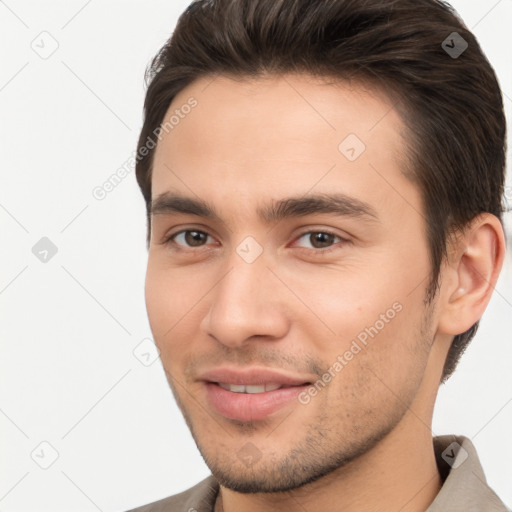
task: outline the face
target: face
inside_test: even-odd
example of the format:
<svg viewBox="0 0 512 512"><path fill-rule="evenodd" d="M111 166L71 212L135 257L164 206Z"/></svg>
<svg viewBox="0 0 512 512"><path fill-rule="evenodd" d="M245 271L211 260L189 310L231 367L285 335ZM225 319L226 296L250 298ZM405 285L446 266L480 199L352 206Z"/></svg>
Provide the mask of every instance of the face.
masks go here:
<svg viewBox="0 0 512 512"><path fill-rule="evenodd" d="M403 174L405 126L384 95L361 85L327 84L300 74L248 81L235 81L224 77L200 79L181 91L170 106L166 120L180 108L180 119L157 143L152 179L153 217L146 282L146 303L152 332L170 385L202 455L221 485L243 492L291 490L361 458L408 418L408 410L420 393L435 328L426 322L424 298L430 270L420 192ZM192 101L195 108L181 108Z"/></svg>

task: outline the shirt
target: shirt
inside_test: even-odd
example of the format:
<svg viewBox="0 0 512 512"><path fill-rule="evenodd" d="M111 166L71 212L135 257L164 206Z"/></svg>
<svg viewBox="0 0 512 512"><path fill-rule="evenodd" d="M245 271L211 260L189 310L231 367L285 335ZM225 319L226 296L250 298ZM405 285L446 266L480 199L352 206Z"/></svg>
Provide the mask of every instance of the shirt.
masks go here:
<svg viewBox="0 0 512 512"><path fill-rule="evenodd" d="M485 476L474 447L470 440L463 436L444 435L433 438L436 461L443 484L439 493L425 512L510 512L486 482ZM219 489L219 485L214 477L211 475L193 487L181 493L129 511L127 512L212 512Z"/></svg>

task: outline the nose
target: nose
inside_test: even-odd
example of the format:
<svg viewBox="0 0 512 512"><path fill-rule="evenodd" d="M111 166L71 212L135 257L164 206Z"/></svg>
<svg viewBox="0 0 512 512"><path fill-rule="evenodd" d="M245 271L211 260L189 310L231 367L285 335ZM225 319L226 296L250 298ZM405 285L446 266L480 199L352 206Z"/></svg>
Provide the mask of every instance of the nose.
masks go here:
<svg viewBox="0 0 512 512"><path fill-rule="evenodd" d="M255 262L247 263L236 254L229 261L230 269L210 293L210 308L201 323L202 330L221 343L231 348L242 347L256 338L275 339L283 337L289 328L289 320L286 315L279 291L280 284L272 273L267 267L263 257L258 258Z"/></svg>

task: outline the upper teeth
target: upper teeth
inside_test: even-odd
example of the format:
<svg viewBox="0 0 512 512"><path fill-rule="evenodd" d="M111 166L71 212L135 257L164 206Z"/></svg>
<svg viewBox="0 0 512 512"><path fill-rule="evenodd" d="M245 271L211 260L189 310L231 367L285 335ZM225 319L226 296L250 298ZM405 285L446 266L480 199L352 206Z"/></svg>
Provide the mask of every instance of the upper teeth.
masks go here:
<svg viewBox="0 0 512 512"><path fill-rule="evenodd" d="M272 391L280 388L281 386L278 384L253 385L240 385L232 384L218 383L219 386L226 390L237 393L262 393L268 391Z"/></svg>

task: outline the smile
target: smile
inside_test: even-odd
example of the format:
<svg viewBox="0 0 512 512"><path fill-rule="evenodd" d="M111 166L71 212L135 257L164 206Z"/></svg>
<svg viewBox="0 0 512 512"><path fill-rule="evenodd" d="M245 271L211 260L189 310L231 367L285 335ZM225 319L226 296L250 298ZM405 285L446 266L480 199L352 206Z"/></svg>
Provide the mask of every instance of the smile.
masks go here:
<svg viewBox="0 0 512 512"><path fill-rule="evenodd" d="M236 393L244 393L255 394L267 392L276 390L282 387L280 384L275 384L271 383L263 385L249 385L231 384L223 383L219 382L218 385L225 390L230 391Z"/></svg>

